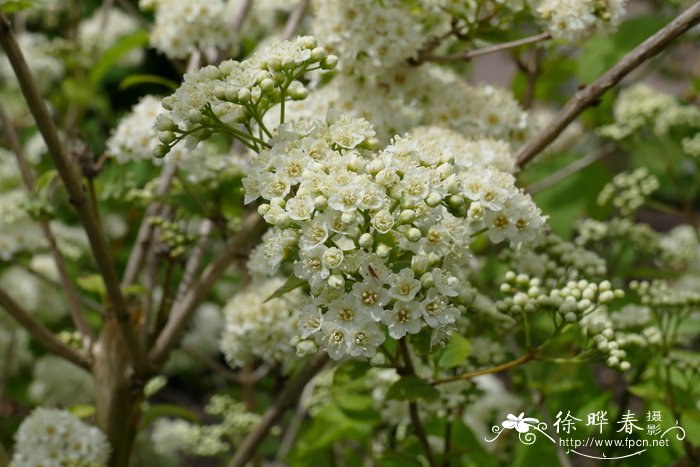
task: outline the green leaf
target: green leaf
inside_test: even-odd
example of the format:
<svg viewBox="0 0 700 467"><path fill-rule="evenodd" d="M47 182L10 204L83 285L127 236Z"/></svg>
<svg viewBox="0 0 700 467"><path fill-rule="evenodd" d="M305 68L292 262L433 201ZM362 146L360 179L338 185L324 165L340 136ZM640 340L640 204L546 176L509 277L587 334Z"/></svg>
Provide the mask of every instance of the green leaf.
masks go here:
<svg viewBox="0 0 700 467"><path fill-rule="evenodd" d="M139 284L132 284L123 288L122 291L125 296L137 296L141 294L146 292L147 290L143 285Z"/></svg>
<svg viewBox="0 0 700 467"><path fill-rule="evenodd" d="M80 277L76 280L79 287L86 291L96 293L102 296L106 296L106 287L103 280L102 276L98 274L94 274L86 276Z"/></svg>
<svg viewBox="0 0 700 467"><path fill-rule="evenodd" d="M426 381L415 376L406 376L397 381L388 389L386 399L391 400L398 400L415 401L420 399L428 401L434 401L440 398L440 392Z"/></svg>
<svg viewBox="0 0 700 467"><path fill-rule="evenodd" d="M33 7L33 2L29 0L0 0L0 12L9 14L24 10Z"/></svg>
<svg viewBox="0 0 700 467"><path fill-rule="evenodd" d="M266 299L264 303L275 298L279 298L289 292L302 286L306 283L306 280L298 278L292 274L289 277L282 286L281 286Z"/></svg>
<svg viewBox="0 0 700 467"><path fill-rule="evenodd" d="M141 30L125 36L120 39L111 47L104 52L90 74L90 81L94 84L100 83L104 77L117 63L121 58L134 49L145 47L148 43L148 32Z"/></svg>
<svg viewBox="0 0 700 467"><path fill-rule="evenodd" d="M471 352L471 342L459 334L454 334L441 355L438 363L441 368L453 368L462 365Z"/></svg>
<svg viewBox="0 0 700 467"><path fill-rule="evenodd" d="M134 74L123 79L119 85L119 89L123 90L139 84L156 84L161 85L173 91L177 89L178 85L175 81L155 75L147 74Z"/></svg>
<svg viewBox="0 0 700 467"><path fill-rule="evenodd" d="M37 192L41 191L51 185L52 182L57 178L58 174L57 169L51 169L42 173L37 179L34 186L34 190Z"/></svg>
<svg viewBox="0 0 700 467"><path fill-rule="evenodd" d="M157 404L149 407L144 413L138 428L139 432L140 431L146 428L159 417L171 417L184 419L194 424L199 424L200 422L197 416L190 411L177 405L167 404Z"/></svg>
<svg viewBox="0 0 700 467"><path fill-rule="evenodd" d="M339 365L334 372L333 385L335 386L348 384L356 381L365 375L371 367L367 361L349 360Z"/></svg>
<svg viewBox="0 0 700 467"><path fill-rule="evenodd" d="M95 414L96 409L93 405L85 404L80 404L70 407L68 410L70 413L81 419L84 419L90 417Z"/></svg>
<svg viewBox="0 0 700 467"><path fill-rule="evenodd" d="M420 356L430 355L433 349L431 343L431 335L432 331L428 328L423 328L419 333L410 335L409 337L409 341L411 344L415 353Z"/></svg>

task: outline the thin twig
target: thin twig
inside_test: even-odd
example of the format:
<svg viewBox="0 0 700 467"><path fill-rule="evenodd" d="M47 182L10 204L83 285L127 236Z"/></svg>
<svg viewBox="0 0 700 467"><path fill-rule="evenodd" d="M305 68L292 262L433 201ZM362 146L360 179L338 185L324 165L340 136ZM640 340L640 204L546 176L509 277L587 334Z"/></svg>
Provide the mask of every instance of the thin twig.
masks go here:
<svg viewBox="0 0 700 467"><path fill-rule="evenodd" d="M241 252L247 250L257 241L263 230L265 223L257 213L251 213L243 222L241 229L229 240L213 262L205 269L198 281L194 283L181 300L175 304L170 314L168 322L159 336L149 354L149 361L156 367L160 366L166 359L170 351L178 342L196 308L210 291L214 284Z"/></svg>
<svg viewBox="0 0 700 467"><path fill-rule="evenodd" d="M253 2L252 0L243 0L231 24L232 29L237 32L240 32L245 21L251 9Z"/></svg>
<svg viewBox="0 0 700 467"><path fill-rule="evenodd" d="M61 283L54 280L42 273L18 261L13 263L30 273L45 283L59 290L63 290L63 287ZM88 307L102 315L106 314L105 308L99 303L85 296L79 294L78 299L84 306Z"/></svg>
<svg viewBox="0 0 700 467"><path fill-rule="evenodd" d="M290 451L299 432L307 412L305 406L306 402L311 398L315 387L315 380L312 380L307 383L302 392L294 414L283 436L276 454L276 461L281 464L283 463L285 458Z"/></svg>
<svg viewBox="0 0 700 467"><path fill-rule="evenodd" d="M418 438L422 446L430 467L437 467L437 463L433 454L431 446L429 442L427 433L423 425L419 415L418 406L416 401L409 401L409 412L414 432ZM415 376L416 374L415 369L409 349L406 340L402 338L399 341L399 346L404 362L404 368L407 374Z"/></svg>
<svg viewBox="0 0 700 467"><path fill-rule="evenodd" d="M214 226L213 222L209 219L205 219L201 222L198 234L198 241L186 264L184 274L176 294L175 302L181 301L189 288L200 266Z"/></svg>
<svg viewBox="0 0 700 467"><path fill-rule="evenodd" d="M532 36L516 40L503 43L466 51L451 55L437 56L429 54L418 57L415 61L416 64L427 62L444 63L460 61L467 61L477 57L494 53L540 42L551 39L551 35L546 32Z"/></svg>
<svg viewBox="0 0 700 467"><path fill-rule="evenodd" d="M4 400L4 396L7 382L9 378L14 360L16 351L17 337L16 331L11 331L10 338L4 350L4 357L0 371L0 404Z"/></svg>
<svg viewBox="0 0 700 467"><path fill-rule="evenodd" d="M524 364L534 359L537 351L533 350L522 356L516 359L506 363L485 369L473 371L450 377L431 381L430 384L435 385L458 381L469 380L479 376L502 372Z"/></svg>
<svg viewBox="0 0 700 467"><path fill-rule="evenodd" d="M256 427L246 437L242 443L238 448L228 467L243 467L252 458L260 443L266 438L268 433L273 426L283 414L287 407L291 405L295 402L306 385L323 367L328 362L329 358L325 352L319 352L311 358L287 384L277 397L275 403L265 413Z"/></svg>
<svg viewBox="0 0 700 467"><path fill-rule="evenodd" d="M53 161L86 232L97 267L103 279L114 316L137 366L146 361L141 358L141 349L131 326L127 305L121 290L106 238L100 225L96 220L84 191L80 178L74 169L59 139L57 130L45 104L37 88L31 72L11 30L10 24L5 15L0 13L0 42L16 74L23 94L36 123L46 143Z"/></svg>
<svg viewBox="0 0 700 467"><path fill-rule="evenodd" d="M670 23L627 54L616 64L595 81L577 92L546 127L518 151L516 158L520 167L525 165L556 139L576 117L593 104L607 91L617 84L632 71L649 59L661 52L675 39L700 22L700 2L697 2L678 16Z"/></svg>
<svg viewBox="0 0 700 467"><path fill-rule="evenodd" d="M284 29L282 36L283 40L290 40L298 30L303 20L311 0L300 0L295 8L290 15Z"/></svg>
<svg viewBox="0 0 700 467"><path fill-rule="evenodd" d="M70 312L71 318L76 328L81 334L84 348L89 349L94 338L82 312L77 292L72 283L62 254L59 249L54 235L47 220L40 220L39 224L43 234L46 239L58 273L62 289L64 291ZM31 194L35 182L32 170L27 162L12 122L0 103L0 122L3 126L5 137L10 148L14 153L20 170L21 176L28 193Z"/></svg>
<svg viewBox="0 0 700 467"><path fill-rule="evenodd" d="M37 339L37 341L49 351L89 371L90 371L90 362L88 356L69 346L57 339L55 335L40 322L33 317L4 291L0 288L0 307L4 308L17 322L21 326Z"/></svg>
<svg viewBox="0 0 700 467"><path fill-rule="evenodd" d="M610 143L575 161L546 178L527 187L527 191L532 194L545 190L553 186L567 178L573 174L589 166L595 162L608 156L615 152L617 147L615 143Z"/></svg>
<svg viewBox="0 0 700 467"><path fill-rule="evenodd" d="M144 259L151 243L153 233L155 226L149 220L158 214L162 208L163 204L160 199L169 189L177 169L176 164L166 164L162 169L158 184L154 193L155 201L150 204L147 209L143 219L133 248L127 261L127 265L121 283L122 287L127 287L135 282L143 264Z"/></svg>

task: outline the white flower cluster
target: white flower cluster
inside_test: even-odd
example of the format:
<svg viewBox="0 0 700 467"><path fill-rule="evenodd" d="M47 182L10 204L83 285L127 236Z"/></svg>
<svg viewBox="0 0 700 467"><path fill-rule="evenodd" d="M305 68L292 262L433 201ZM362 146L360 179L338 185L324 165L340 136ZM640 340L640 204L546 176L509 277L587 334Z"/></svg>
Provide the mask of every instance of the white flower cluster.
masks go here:
<svg viewBox="0 0 700 467"><path fill-rule="evenodd" d="M67 465L86 465L103 466L107 463L110 451L110 446L105 436L99 429L86 424L70 413L62 410L43 408L37 408L28 416L24 419L15 436L16 441L14 453L10 466L15 467L61 467Z"/></svg>
<svg viewBox="0 0 700 467"><path fill-rule="evenodd" d="M693 135L695 136L684 138L682 141L682 147L684 152L692 157L700 159L700 132Z"/></svg>
<svg viewBox="0 0 700 467"><path fill-rule="evenodd" d="M546 22L547 29L553 37L570 41L577 41L597 31L607 31L615 28L624 16L627 0L541 0L534 11Z"/></svg>
<svg viewBox="0 0 700 467"><path fill-rule="evenodd" d="M141 98L139 102L133 106L129 113L120 120L119 124L107 141L107 154L115 158L120 165L139 160L153 160L153 152L158 144L157 132L154 126L157 116L162 111L160 98L148 95ZM180 144L172 151L182 150Z"/></svg>
<svg viewBox="0 0 700 467"><path fill-rule="evenodd" d="M0 259L7 261L20 251L33 250L45 246L46 242L41 231L23 207L29 201L25 189L16 188L0 192Z"/></svg>
<svg viewBox="0 0 700 467"><path fill-rule="evenodd" d="M160 165L160 159L153 158L153 154L159 143L157 130L154 125L159 114L162 110L160 98L148 95L142 98L120 122L107 142L107 154L113 157L120 164L125 164L141 160L146 160ZM239 174L243 173L245 169L245 162L239 153L223 154L213 143L204 143L193 149L188 149L181 143L173 146L170 151L166 163L176 164L181 172L185 173L188 181L192 183L203 183L216 184L222 173Z"/></svg>
<svg viewBox="0 0 700 467"><path fill-rule="evenodd" d="M523 312L532 313L538 310L551 310L560 315L567 322L576 322L596 310L599 306L607 304L616 298L621 298L625 293L619 289L613 290L609 281L603 281L599 283L591 282L584 279L577 281L569 281L562 287L549 289L543 285L540 278L532 278L526 274L517 274L512 271L507 271L504 282L500 286L501 291L507 297L498 302L497 307L502 311L517 315Z"/></svg>
<svg viewBox="0 0 700 467"><path fill-rule="evenodd" d="M56 57L53 51L53 44L47 37L37 33L24 32L16 37L19 46L31 71L35 81L41 90L47 90L52 84L63 76L64 72L64 65L62 61ZM4 83L15 87L19 86L10 63L5 54L0 55L0 83Z"/></svg>
<svg viewBox="0 0 700 467"><path fill-rule="evenodd" d="M236 401L228 396L214 394L205 408L207 414L216 416L222 419L221 424L197 425L185 420L161 418L155 422L151 436L156 453L167 456L173 456L179 453L192 454L200 456L216 456L226 452L231 448L230 440L248 432L258 423L260 416L247 411L244 403Z"/></svg>
<svg viewBox="0 0 700 467"><path fill-rule="evenodd" d="M82 47L90 47L101 53L105 51L117 43L118 40L135 32L139 29L139 25L136 19L117 8L111 8L106 17L103 10L99 9L90 17L79 24L77 34L77 43ZM132 66L137 65L142 61L144 54L142 49L138 48L130 51L120 59L120 63L127 66Z"/></svg>
<svg viewBox="0 0 700 467"><path fill-rule="evenodd" d="M29 387L29 394L32 400L42 405L68 407L80 404L89 404L93 402L94 384L92 376L85 370L67 361L60 357L48 354L39 358L34 364L33 373L33 379Z"/></svg>
<svg viewBox="0 0 700 467"><path fill-rule="evenodd" d="M605 260L592 251L586 249L571 242L566 241L551 233L541 239L537 245L530 249L521 249L517 251L504 250L503 256L513 269L541 279L546 287L554 288L569 281L585 278L596 278L605 276L607 268Z"/></svg>
<svg viewBox="0 0 700 467"><path fill-rule="evenodd" d="M611 202L614 207L619 210L622 216L627 216L631 215L644 204L651 194L655 192L660 186L658 178L645 167L641 167L632 171L619 173L613 179L613 180L604 186L597 199L598 205L603 206Z"/></svg>
<svg viewBox="0 0 700 467"><path fill-rule="evenodd" d="M695 128L700 128L700 109L697 105L680 103L673 95L657 90L645 83L638 83L623 89L618 96L614 105L614 113L615 123L603 127L598 130L601 135L617 140L621 140L646 127L650 128L656 136L663 136L667 135L671 127L680 126Z"/></svg>
<svg viewBox="0 0 700 467"><path fill-rule="evenodd" d="M301 296L299 291L293 291L280 297L265 301L285 282L280 279L271 279L259 284L251 284L243 291L233 296L223 308L225 325L220 342L220 347L230 365L234 367L240 367L258 358L271 364L288 362L294 355L294 349L290 342L296 334L296 313L301 304Z"/></svg>
<svg viewBox="0 0 700 467"><path fill-rule="evenodd" d="M341 59L341 68L346 72L359 74L369 78L380 76L384 71L402 63L414 56L427 40L418 18L412 14L411 4L398 0L386 0L379 2L372 0L316 0L314 4L314 14L311 25L311 34L323 39L332 52L337 54Z"/></svg>
<svg viewBox="0 0 700 467"><path fill-rule="evenodd" d="M330 111L326 122L305 120L280 126L269 151L264 151L253 160L250 175L243 180L247 203L261 197L269 203L260 205L259 211L274 228L261 246L266 264L271 271L277 271L282 263L293 263L294 276L310 287L314 302L306 306L299 324L302 339L312 338L335 359L348 355L371 357L385 338L379 322L387 326L389 335L396 339L419 332L423 327L440 328L454 322L461 313L454 298L459 294L459 282L450 268L458 269L469 256L468 251L473 236L484 231L492 242L508 240L514 245L531 242L542 232L545 220L530 198L515 186L513 175L483 166L442 151L442 144L397 137L392 144L377 154L365 149L374 145L374 131L367 121Z"/></svg>
<svg viewBox="0 0 700 467"><path fill-rule="evenodd" d="M139 0L139 7L144 10L155 10L155 24L150 31L150 41L153 46L171 59L185 59L193 52L210 48L222 50L230 48L236 44L237 36L231 24L233 18L228 14L227 3L223 0Z"/></svg>
<svg viewBox="0 0 700 467"><path fill-rule="evenodd" d="M164 157L176 143L184 139L188 148L192 148L215 132L227 134L237 138L244 144L257 150L263 142L251 134L251 125L255 123L262 125L261 131L267 131L261 119L269 108L281 102L284 110L284 101L304 99L308 92L300 80L306 72L321 69L332 69L337 62L337 57L327 54L324 48L317 46L316 38L305 36L292 41L283 41L274 43L242 62L231 60L225 61L218 66L208 66L184 76L184 81L174 94L163 99L162 105L168 111L157 116L157 127L160 131L159 138L162 143L153 153L158 157Z"/></svg>
<svg viewBox="0 0 700 467"><path fill-rule="evenodd" d="M40 318L43 323L55 323L66 315L67 309L65 302L61 294L54 288L41 279L19 266L10 266L0 276L0 287L4 290L16 301L22 304L23 308ZM53 281L54 277L49 276Z"/></svg>
<svg viewBox="0 0 700 467"><path fill-rule="evenodd" d="M484 84L471 85L452 70L432 64L426 64L416 67L403 65L384 72L372 82L341 74L333 78L330 83L312 92L307 100L289 105L290 118L323 118L331 107L350 115L367 119L375 125L378 139L385 145L395 134L403 134L418 126L434 126L451 129L470 139L490 138L520 144L525 140L533 128L532 120L519 104L510 91ZM275 114L270 113L271 120Z"/></svg>

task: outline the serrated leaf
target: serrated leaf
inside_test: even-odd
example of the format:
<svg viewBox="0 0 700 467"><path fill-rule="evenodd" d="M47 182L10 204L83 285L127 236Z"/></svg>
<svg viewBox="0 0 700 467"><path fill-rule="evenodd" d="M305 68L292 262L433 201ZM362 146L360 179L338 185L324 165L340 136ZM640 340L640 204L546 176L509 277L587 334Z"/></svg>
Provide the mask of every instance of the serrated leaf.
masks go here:
<svg viewBox="0 0 700 467"><path fill-rule="evenodd" d="M306 282L306 280L298 278L294 275L290 275L289 277L275 292L265 299L264 303L275 298L278 298L293 290L303 286Z"/></svg>
<svg viewBox="0 0 700 467"><path fill-rule="evenodd" d="M194 424L199 424L200 422L197 416L190 411L177 405L167 404L157 404L149 407L144 413L141 419L138 429L140 431L146 428L158 418L163 417L167 417L182 418Z"/></svg>
<svg viewBox="0 0 700 467"><path fill-rule="evenodd" d="M93 405L85 404L80 404L70 407L68 410L70 413L81 419L84 419L90 417L95 414L96 409Z"/></svg>
<svg viewBox="0 0 700 467"><path fill-rule="evenodd" d="M441 368L451 368L459 366L463 364L471 352L471 342L460 334L454 334L441 355L438 363Z"/></svg>
<svg viewBox="0 0 700 467"><path fill-rule="evenodd" d="M175 81L155 75L147 74L137 74L128 76L121 81L119 85L119 89L122 90L141 84L155 84L163 86L173 91L177 90L178 85Z"/></svg>
<svg viewBox="0 0 700 467"><path fill-rule="evenodd" d="M387 391L386 399L391 400L397 400L414 401L419 400L434 401L440 398L440 392L426 381L415 376L406 376L395 382Z"/></svg>
<svg viewBox="0 0 700 467"><path fill-rule="evenodd" d="M98 274L94 274L86 276L80 277L76 280L79 287L86 291L96 293L102 296L106 296L106 287L103 278Z"/></svg>

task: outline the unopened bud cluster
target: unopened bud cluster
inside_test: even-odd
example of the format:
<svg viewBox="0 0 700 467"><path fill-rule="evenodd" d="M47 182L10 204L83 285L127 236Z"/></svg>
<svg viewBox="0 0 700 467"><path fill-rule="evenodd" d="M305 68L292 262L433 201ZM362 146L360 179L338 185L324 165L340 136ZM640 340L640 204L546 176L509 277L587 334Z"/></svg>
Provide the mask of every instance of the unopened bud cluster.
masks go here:
<svg viewBox="0 0 700 467"><path fill-rule="evenodd" d="M644 204L647 198L659 188L659 179L654 175L649 173L649 170L645 167L641 167L629 172L623 172L615 176L612 181L605 186L598 196L597 203L602 206L606 205L610 203L624 216L628 216L632 214Z"/></svg>
<svg viewBox="0 0 700 467"><path fill-rule="evenodd" d="M304 36L292 41L276 42L242 62L232 60L224 61L218 66L207 66L195 72L186 74L183 83L174 94L163 99L162 104L166 111L158 116L156 124L161 143L154 151L154 157L164 157L176 143L183 139L190 148L215 133L227 134L258 151L264 144L252 127L259 125L264 132L263 116L271 107L289 100L300 100L305 98L308 92L301 80L306 73L315 70L331 70L337 63L337 58L318 45L314 37Z"/></svg>

